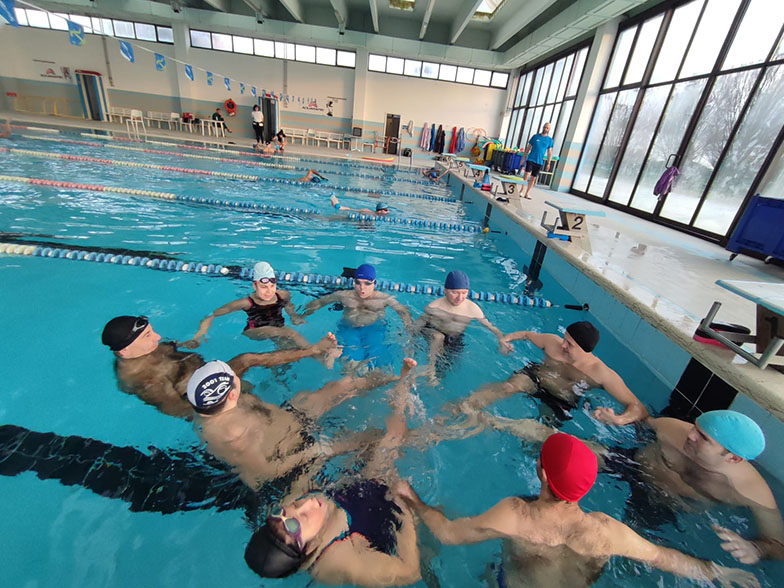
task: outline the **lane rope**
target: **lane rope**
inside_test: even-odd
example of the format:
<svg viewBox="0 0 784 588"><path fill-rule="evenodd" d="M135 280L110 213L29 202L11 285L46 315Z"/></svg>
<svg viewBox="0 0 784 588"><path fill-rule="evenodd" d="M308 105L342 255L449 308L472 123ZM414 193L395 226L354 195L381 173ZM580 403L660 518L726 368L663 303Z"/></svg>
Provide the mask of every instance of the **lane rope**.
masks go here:
<svg viewBox="0 0 784 588"><path fill-rule="evenodd" d="M241 268L212 264L107 253L99 253L75 249L44 247L36 245L25 245L17 243L0 243L0 254L51 258L142 267L162 271L203 274L204 275L230 277L251 280L253 269L249 267ZM480 301L541 308L553 308L552 302L541 297L531 297L505 293L470 290L469 299ZM316 274L276 271L277 280L282 283L291 284L309 284L353 288L353 278ZM376 282L376 289L397 292L435 296L444 296L444 287L427 284L399 282L380 280Z"/></svg>

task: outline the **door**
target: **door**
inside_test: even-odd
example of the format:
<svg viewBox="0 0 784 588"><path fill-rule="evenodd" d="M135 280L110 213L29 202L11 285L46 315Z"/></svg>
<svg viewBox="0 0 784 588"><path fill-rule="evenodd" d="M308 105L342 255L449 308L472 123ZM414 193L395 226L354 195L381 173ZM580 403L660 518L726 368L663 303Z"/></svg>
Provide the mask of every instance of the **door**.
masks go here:
<svg viewBox="0 0 784 588"><path fill-rule="evenodd" d="M108 107L102 81L101 73L76 70L76 76L83 112L85 119L102 121L107 119Z"/></svg>
<svg viewBox="0 0 784 588"><path fill-rule="evenodd" d="M280 128L278 118L278 101L270 97L264 96L260 99L260 105L264 120L264 142L270 142L279 129Z"/></svg>
<svg viewBox="0 0 784 588"><path fill-rule="evenodd" d="M396 155L398 152L398 144L399 138L401 117L397 114L386 114L385 134L385 153Z"/></svg>

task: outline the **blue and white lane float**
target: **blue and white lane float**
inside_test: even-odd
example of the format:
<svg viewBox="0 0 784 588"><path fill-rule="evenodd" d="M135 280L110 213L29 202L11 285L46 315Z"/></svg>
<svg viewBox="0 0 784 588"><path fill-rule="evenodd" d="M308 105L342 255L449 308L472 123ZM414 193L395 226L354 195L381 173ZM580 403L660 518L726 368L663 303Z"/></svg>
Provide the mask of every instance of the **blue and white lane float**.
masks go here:
<svg viewBox="0 0 784 588"><path fill-rule="evenodd" d="M252 267L241 268L212 264L98 252L15 243L0 243L0 254L48 258L142 267L162 271L200 274L217 277L228 277L252 280ZM287 284L321 285L332 287L353 287L353 278L338 276L281 271L276 273L277 281ZM541 308L549 308L554 307L551 302L541 297L531 297L505 293L470 290L469 299L480 301ZM399 282L380 280L376 284L376 289L396 292L434 296L444 296L444 287L427 284Z"/></svg>
<svg viewBox="0 0 784 588"><path fill-rule="evenodd" d="M194 204L206 205L228 209L271 214L320 215L325 214L318 209L271 205L244 201L237 201L182 195L171 193L92 184L84 184L72 182L13 176L0 175L0 181L4 181L91 191L107 192L149 197L164 200ZM478 225L451 223L414 219L360 215L352 213L346 217L351 220L387 222L392 224L407 225L452 232L461 232L476 233L483 232L483 228Z"/></svg>

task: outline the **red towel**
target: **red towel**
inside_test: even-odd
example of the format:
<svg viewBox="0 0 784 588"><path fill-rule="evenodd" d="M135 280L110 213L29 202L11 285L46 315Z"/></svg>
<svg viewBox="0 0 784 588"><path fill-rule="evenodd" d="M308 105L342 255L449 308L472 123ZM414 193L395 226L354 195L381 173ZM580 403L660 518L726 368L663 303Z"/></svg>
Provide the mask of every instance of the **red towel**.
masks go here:
<svg viewBox="0 0 784 588"><path fill-rule="evenodd" d="M457 127L453 127L453 133L452 138L450 143L449 152L451 153L455 153L456 144L457 138Z"/></svg>

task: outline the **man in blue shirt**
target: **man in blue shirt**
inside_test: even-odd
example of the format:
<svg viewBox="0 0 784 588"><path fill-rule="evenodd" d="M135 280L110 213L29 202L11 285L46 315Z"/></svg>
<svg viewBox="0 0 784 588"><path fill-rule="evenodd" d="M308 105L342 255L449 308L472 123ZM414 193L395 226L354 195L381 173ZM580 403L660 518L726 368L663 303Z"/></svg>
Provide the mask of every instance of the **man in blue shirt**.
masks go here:
<svg viewBox="0 0 784 588"><path fill-rule="evenodd" d="M544 123L541 133L533 135L527 144L525 153L526 157L524 180L528 182L526 192L524 197L531 200L530 193L533 185L542 168L544 161L544 156L547 155L547 163L545 167L545 172L549 172L552 158L553 139L549 135L550 127L550 123Z"/></svg>

